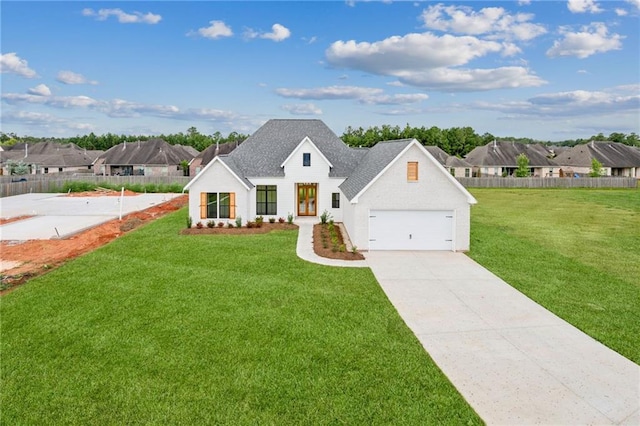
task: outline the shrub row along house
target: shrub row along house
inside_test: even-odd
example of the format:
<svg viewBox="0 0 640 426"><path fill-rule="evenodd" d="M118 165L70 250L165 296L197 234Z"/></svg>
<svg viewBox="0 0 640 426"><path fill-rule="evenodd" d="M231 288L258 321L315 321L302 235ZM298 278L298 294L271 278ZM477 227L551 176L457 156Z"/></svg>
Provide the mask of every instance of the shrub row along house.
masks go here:
<svg viewBox="0 0 640 426"><path fill-rule="evenodd" d="M518 166L518 155L525 155L528 160L530 177L566 177L583 176L589 174L592 169L592 160L596 160L602 165L601 176L619 176L640 178L640 150L634 147L614 142L591 142L569 148L559 147L551 147L540 144L523 144L519 143L494 141L486 145L474 148L465 158L466 162L470 164L475 177L505 176L514 176Z"/></svg>
<svg viewBox="0 0 640 426"><path fill-rule="evenodd" d="M216 155L185 187L189 192L189 213L193 224L214 220L232 222L239 217L245 222L258 216L273 217L317 217L326 212L337 222L343 222L353 244L363 250L468 250L470 234L470 206L477 201L426 148L415 139L408 139L380 142L371 148L350 148L320 120L270 120L228 155Z"/></svg>
<svg viewBox="0 0 640 426"><path fill-rule="evenodd" d="M83 172L91 173L94 161L104 151L95 151L83 149L72 143L63 144L51 141L35 143L19 143L12 146L5 146L0 149L0 174L10 175L17 164L24 168L24 174L50 174L68 172L79 173Z"/></svg>

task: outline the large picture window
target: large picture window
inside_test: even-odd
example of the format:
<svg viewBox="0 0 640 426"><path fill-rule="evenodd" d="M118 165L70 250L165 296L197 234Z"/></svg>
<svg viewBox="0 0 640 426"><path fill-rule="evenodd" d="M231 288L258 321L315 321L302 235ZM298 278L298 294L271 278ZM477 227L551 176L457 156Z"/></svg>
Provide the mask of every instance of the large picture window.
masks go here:
<svg viewBox="0 0 640 426"><path fill-rule="evenodd" d="M235 219L235 193L201 193L201 202L200 206L201 212L201 219Z"/></svg>
<svg viewBox="0 0 640 426"><path fill-rule="evenodd" d="M256 215L277 215L277 185L258 185L256 189Z"/></svg>

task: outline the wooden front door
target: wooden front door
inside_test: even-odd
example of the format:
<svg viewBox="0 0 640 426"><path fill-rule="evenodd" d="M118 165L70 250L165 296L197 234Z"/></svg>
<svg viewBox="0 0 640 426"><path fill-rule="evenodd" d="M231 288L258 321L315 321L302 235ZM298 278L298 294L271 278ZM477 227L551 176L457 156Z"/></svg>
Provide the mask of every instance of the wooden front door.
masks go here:
<svg viewBox="0 0 640 426"><path fill-rule="evenodd" d="M297 184L297 194L298 216L317 216L317 184L313 183L305 183L303 184Z"/></svg>

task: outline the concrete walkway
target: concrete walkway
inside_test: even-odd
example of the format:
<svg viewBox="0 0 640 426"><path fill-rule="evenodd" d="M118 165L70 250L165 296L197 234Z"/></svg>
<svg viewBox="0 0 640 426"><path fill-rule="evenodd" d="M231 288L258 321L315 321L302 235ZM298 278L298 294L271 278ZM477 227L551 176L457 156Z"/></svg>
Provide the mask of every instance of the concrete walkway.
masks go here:
<svg viewBox="0 0 640 426"><path fill-rule="evenodd" d="M463 254L450 252L370 252L365 256L379 283L401 316L439 367L487 424L518 425L534 424L555 425L619 424L640 425L640 367L596 341L532 301Z"/></svg>
<svg viewBox="0 0 640 426"><path fill-rule="evenodd" d="M313 225L319 222L317 217L309 218L305 218L297 217L295 223L299 226L299 231L296 250L299 257L310 262L329 266L350 267L368 267L366 260L358 261L348 261L324 258L316 255L313 249Z"/></svg>

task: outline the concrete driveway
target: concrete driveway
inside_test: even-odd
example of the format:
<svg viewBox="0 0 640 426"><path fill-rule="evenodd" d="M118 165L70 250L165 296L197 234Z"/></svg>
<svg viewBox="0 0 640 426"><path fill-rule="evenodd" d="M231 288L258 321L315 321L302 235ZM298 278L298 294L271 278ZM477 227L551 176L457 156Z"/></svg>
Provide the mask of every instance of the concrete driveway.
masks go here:
<svg viewBox="0 0 640 426"><path fill-rule="evenodd" d="M640 367L599 343L537 304L463 254L450 252L374 252L366 254L367 260L381 286L401 316L437 364L476 411L489 424L519 425L528 424L619 424L640 425Z"/></svg>

